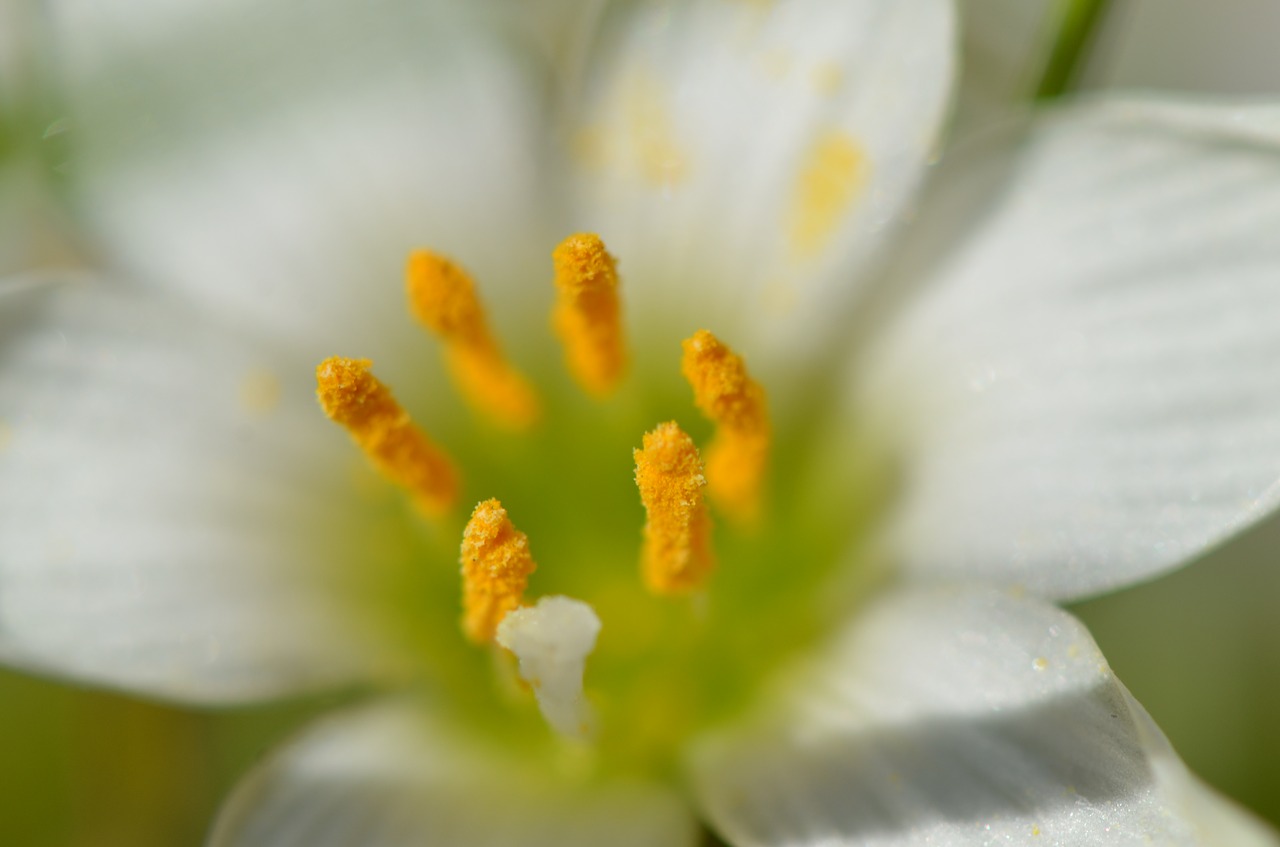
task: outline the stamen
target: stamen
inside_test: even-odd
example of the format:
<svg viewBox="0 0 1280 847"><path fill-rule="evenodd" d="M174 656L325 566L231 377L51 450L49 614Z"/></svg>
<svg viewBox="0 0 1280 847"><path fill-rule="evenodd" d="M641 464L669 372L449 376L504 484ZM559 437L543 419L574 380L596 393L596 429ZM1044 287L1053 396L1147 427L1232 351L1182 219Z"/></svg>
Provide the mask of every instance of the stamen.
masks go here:
<svg viewBox="0 0 1280 847"><path fill-rule="evenodd" d="M646 586L652 593L666 595L687 593L703 586L716 566L710 544L710 520L703 501L702 490L706 483L698 451L691 438L673 421L660 425L643 437L643 448L633 451L636 468L636 480L647 515L642 556L642 575Z"/></svg>
<svg viewBox="0 0 1280 847"><path fill-rule="evenodd" d="M370 360L333 357L322 362L316 369L317 397L326 415L346 429L368 458L384 476L413 493L418 504L428 515L437 516L442 514L454 505L458 489L458 475L450 459L417 428L389 390L370 373Z"/></svg>
<svg viewBox="0 0 1280 847"><path fill-rule="evenodd" d="M499 624L509 612L520 606L529 576L536 568L525 534L516 530L499 500L491 499L477 504L464 530L461 551L463 586L463 628L467 638L476 643L492 642Z"/></svg>
<svg viewBox="0 0 1280 847"><path fill-rule="evenodd" d="M472 407L499 425L512 429L526 429L536 421L540 412L537 396L525 378L507 362L489 328L472 279L461 267L444 257L425 249L410 253L406 269L406 288L410 309L415 318L445 343L447 362L456 384Z"/></svg>
<svg viewBox="0 0 1280 847"><path fill-rule="evenodd" d="M601 625L598 617L589 604L562 596L541 597L535 606L518 608L508 613L497 628L496 641L518 657L520 676L532 687L543 716L555 730L566 736L584 739L592 733L593 715L582 689L586 658L593 652Z"/></svg>
<svg viewBox="0 0 1280 847"><path fill-rule="evenodd" d="M606 250L599 236L594 234L577 234L567 238L552 252L558 298L552 317L553 327L565 347L567 364L573 376L586 391L602 398L616 387L626 368L626 353L621 326L616 261Z"/></svg>
<svg viewBox="0 0 1280 847"><path fill-rule="evenodd" d="M743 360L708 331L700 330L683 342L682 372L693 388L696 406L718 427L707 456L708 490L716 504L735 521L748 525L758 521L771 441L771 431L764 389L747 373Z"/></svg>

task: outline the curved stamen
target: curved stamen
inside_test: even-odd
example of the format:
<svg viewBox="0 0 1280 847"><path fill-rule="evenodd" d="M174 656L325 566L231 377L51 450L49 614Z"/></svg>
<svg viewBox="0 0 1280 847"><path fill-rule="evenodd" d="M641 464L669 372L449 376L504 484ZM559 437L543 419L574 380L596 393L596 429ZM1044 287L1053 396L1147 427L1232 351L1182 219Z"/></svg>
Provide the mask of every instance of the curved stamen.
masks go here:
<svg viewBox="0 0 1280 847"><path fill-rule="evenodd" d="M636 465L635 478L648 516L643 535L642 574L646 587L655 594L669 595L687 593L703 587L715 567L710 541L710 520L703 501L702 490L706 484L700 457L692 440L674 421L660 425L643 437L643 448L632 451Z"/></svg>
<svg viewBox="0 0 1280 847"><path fill-rule="evenodd" d="M417 428L389 390L372 375L370 360L330 357L316 367L317 397L326 415L344 427L369 459L384 476L412 492L419 506L429 515L438 516L449 510L455 502L459 485L457 472L448 457Z"/></svg>
<svg viewBox="0 0 1280 847"><path fill-rule="evenodd" d="M498 425L513 429L526 429L536 421L540 412L537 396L527 381L505 358L489 327L472 279L461 267L444 257L427 250L418 250L410 254L406 268L406 291L411 312L417 320L445 343L447 361L456 385L473 407Z"/></svg>
<svg viewBox="0 0 1280 847"><path fill-rule="evenodd" d="M565 239L552 253L558 299L552 318L553 327L565 347L567 364L573 376L585 390L594 395L604 397L616 387L626 369L626 353L621 326L616 260L606 250L599 236L592 234L577 234Z"/></svg>
<svg viewBox="0 0 1280 847"><path fill-rule="evenodd" d="M715 504L738 523L749 525L758 522L771 442L771 429L764 390L747 372L743 360L707 330L700 330L683 343L682 372L693 388L696 406L716 425L716 433L707 455L708 490Z"/></svg>
<svg viewBox="0 0 1280 847"><path fill-rule="evenodd" d="M520 606L529 576L537 567L529 549L527 536L515 529L498 499L490 499L477 504L464 530L461 551L463 586L463 631L474 643L486 643L493 640L499 624L508 613Z"/></svg>

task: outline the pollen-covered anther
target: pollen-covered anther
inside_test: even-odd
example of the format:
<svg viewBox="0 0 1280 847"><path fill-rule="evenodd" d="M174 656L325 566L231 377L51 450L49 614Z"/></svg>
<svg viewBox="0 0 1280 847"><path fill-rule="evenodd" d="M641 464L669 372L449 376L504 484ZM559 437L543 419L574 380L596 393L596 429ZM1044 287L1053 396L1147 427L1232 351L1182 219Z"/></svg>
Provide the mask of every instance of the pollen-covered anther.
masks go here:
<svg viewBox="0 0 1280 847"><path fill-rule="evenodd" d="M626 369L627 356L621 323L616 260L606 250L599 236L594 234L576 234L565 239L552 253L558 299L552 314L553 328L564 346L568 368L573 376L586 391L597 396L606 396L616 387Z"/></svg>
<svg viewBox="0 0 1280 847"><path fill-rule="evenodd" d="M520 606L529 576L537 567L529 549L527 536L517 530L509 519L506 511L497 499L489 499L476 506L464 530L461 551L463 586L463 631L473 643L486 643L493 640L499 624L508 613Z"/></svg>
<svg viewBox="0 0 1280 847"><path fill-rule="evenodd" d="M372 363L368 360L331 357L316 367L317 397L326 415L345 428L373 465L389 480L409 490L422 510L431 516L439 516L454 505L459 487L458 474L449 458L417 428L386 386L377 380L370 371Z"/></svg>
<svg viewBox="0 0 1280 847"><path fill-rule="evenodd" d="M444 342L447 363L456 385L473 408L500 426L512 429L525 429L537 420L540 410L538 398L526 379L509 364L490 330L473 281L467 272L449 259L427 250L411 252L406 265L406 291L411 312L418 321Z"/></svg>
<svg viewBox="0 0 1280 847"><path fill-rule="evenodd" d="M748 373L742 359L708 331L700 330L683 342L682 372L693 389L695 404L716 426L716 433L708 449L706 462L709 494L716 505L737 523L749 525L758 522L771 443L771 428L764 389Z"/></svg>
<svg viewBox="0 0 1280 847"><path fill-rule="evenodd" d="M648 516L644 529L641 567L644 584L653 594L668 595L688 593L704 586L714 569L715 563L710 541L710 521L703 499L703 489L706 484L701 459L692 439L673 421L660 425L643 437L643 447L633 452L636 467L635 478Z"/></svg>

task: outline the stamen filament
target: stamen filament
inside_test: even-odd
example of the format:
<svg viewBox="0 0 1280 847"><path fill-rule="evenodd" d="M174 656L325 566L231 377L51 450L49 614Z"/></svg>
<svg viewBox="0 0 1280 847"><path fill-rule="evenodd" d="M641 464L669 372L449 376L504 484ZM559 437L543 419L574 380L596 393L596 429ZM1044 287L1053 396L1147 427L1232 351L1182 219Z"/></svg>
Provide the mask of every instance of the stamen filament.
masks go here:
<svg viewBox="0 0 1280 847"><path fill-rule="evenodd" d="M461 267L444 257L427 250L411 252L406 265L406 290L411 312L418 321L444 342L448 366L457 387L475 410L501 426L517 430L526 429L536 421L540 412L537 396L526 379L509 364L490 330L472 278Z"/></svg>
<svg viewBox="0 0 1280 847"><path fill-rule="evenodd" d="M682 372L694 390L695 405L716 425L716 432L707 454L708 491L716 505L738 524L750 525L758 522L771 442L771 429L764 390L748 373L742 359L708 331L700 330L683 342Z"/></svg>
<svg viewBox="0 0 1280 847"><path fill-rule="evenodd" d="M653 594L668 595L688 593L704 586L714 569L715 563L710 543L710 520L701 494L706 482L699 453L691 438L674 421L660 425L643 437L643 448L633 451L636 467L635 478L648 516L643 534L642 575L646 586Z"/></svg>
<svg viewBox="0 0 1280 847"><path fill-rule="evenodd" d="M389 390L370 373L371 360L330 357L316 367L317 397L326 415L345 428L375 467L391 481L409 490L422 510L429 515L438 516L448 511L455 502L459 486L458 475L450 459L417 428Z"/></svg>
<svg viewBox="0 0 1280 847"><path fill-rule="evenodd" d="M618 384L626 368L626 352L621 325L616 260L606 250L599 236L594 234L576 234L565 239L552 253L558 299L552 315L553 328L565 347L567 365L572 375L587 392L600 397L608 395Z"/></svg>
<svg viewBox="0 0 1280 847"><path fill-rule="evenodd" d="M520 606L529 576L536 568L528 544L527 536L515 529L498 499L489 499L476 506L464 530L461 548L461 559L463 582L463 630L468 639L477 644L492 642L499 625L508 613Z"/></svg>

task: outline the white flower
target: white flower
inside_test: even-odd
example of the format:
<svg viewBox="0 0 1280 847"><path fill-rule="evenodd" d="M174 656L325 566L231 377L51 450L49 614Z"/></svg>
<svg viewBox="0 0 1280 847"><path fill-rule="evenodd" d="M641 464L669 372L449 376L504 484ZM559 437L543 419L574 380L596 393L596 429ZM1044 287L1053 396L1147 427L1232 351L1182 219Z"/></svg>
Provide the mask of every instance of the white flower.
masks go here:
<svg viewBox="0 0 1280 847"><path fill-rule="evenodd" d="M1275 507L1280 476L1280 288L1280 116L1271 109L1100 102L1058 112L944 166L897 262L871 271L927 164L949 92L953 19L944 0L709 2L613 7L580 67L557 138L546 124L545 80L507 31L458 26L451 14L308 5L302 18L255 5L250 29L203 5L115 19L97 3L56 7L80 146L74 194L107 262L138 280L0 294L0 656L20 666L189 702L232 703L355 680L404 692L323 721L264 764L233 796L213 836L213 844L692 844L698 813L734 845L1272 843L1270 834L1196 783L1113 675L1081 625L1043 601L1081 597L1174 568ZM331 354L367 355L467 476L469 497L502 497L541 563L530 591L585 600L602 624L584 673L600 734L595 743L562 742L487 652L465 644L458 628L457 533L433 528L376 480L352 478L350 448L314 406L311 368ZM771 395L776 443L771 510L758 535L717 529L721 563L701 610L645 594L635 569L640 521L628 460L644 428L673 417L697 424L678 375L679 340L704 325L742 349ZM472 424L401 305L400 261L423 241L473 270L512 360L529 370L547 402L547 425L527 436L497 434ZM613 401L594 407L567 385L546 332L551 246L578 227L599 231L621 262L634 374ZM589 650L598 634L581 604L554 602L577 615L572 645L511 624L503 642ZM545 710L568 728L579 702ZM209 68L243 73L234 88Z"/></svg>

